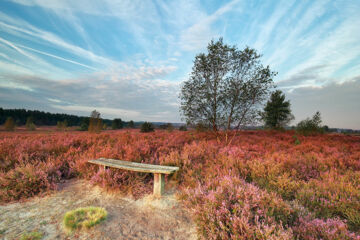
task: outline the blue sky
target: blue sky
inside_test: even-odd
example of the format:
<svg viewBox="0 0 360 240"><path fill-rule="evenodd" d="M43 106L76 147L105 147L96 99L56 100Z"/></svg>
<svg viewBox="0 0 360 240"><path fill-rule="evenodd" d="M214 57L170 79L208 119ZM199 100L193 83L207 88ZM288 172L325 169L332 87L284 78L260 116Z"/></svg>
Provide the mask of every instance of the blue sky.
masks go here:
<svg viewBox="0 0 360 240"><path fill-rule="evenodd" d="M295 120L293 124L312 115L318 110L322 113L324 123L332 127L360 128L360 1L222 1L126 1L106 0L102 1L80 0L4 0L0 2L0 107L35 109L53 112L64 112L87 116L95 108L106 118L119 117L123 119L180 122L178 95L181 83L188 78L196 54L204 52L209 40L223 37L225 42L242 48L249 45L263 54L262 62L278 73L275 79L277 87L284 91L291 102Z"/></svg>

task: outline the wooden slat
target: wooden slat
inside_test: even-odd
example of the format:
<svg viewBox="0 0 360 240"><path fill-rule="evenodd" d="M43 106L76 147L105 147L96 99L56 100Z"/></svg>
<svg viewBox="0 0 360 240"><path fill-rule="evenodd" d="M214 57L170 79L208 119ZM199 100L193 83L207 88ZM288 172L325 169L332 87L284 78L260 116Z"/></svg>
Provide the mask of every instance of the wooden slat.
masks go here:
<svg viewBox="0 0 360 240"><path fill-rule="evenodd" d="M179 167L169 166L165 166L148 164L125 161L113 159L99 158L100 159L92 160L87 161L90 163L121 169L140 172L152 173L156 173L169 174L179 170Z"/></svg>

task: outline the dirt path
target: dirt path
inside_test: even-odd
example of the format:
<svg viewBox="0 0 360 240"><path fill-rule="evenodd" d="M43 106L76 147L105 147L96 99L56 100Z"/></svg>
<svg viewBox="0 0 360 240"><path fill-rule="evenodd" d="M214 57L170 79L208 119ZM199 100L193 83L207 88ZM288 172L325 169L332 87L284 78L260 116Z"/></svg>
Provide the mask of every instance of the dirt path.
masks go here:
<svg viewBox="0 0 360 240"><path fill-rule="evenodd" d="M175 198L174 194L169 194L159 200L155 200L150 196L145 197L136 201L128 198L119 197L119 194L110 194L103 191L98 187L94 187L85 181L81 180L71 180L62 185L61 190L43 198L37 197L23 203L14 203L0 206L0 239L4 239L8 240L17 239L25 232L37 231L45 233L43 239L158 239L196 239L196 233L194 225L191 221L189 214L182 208L180 204ZM97 206L104 207L109 213L107 220L94 228L86 231L78 231L70 235L66 234L62 227L62 220L65 212L77 208L86 206Z"/></svg>

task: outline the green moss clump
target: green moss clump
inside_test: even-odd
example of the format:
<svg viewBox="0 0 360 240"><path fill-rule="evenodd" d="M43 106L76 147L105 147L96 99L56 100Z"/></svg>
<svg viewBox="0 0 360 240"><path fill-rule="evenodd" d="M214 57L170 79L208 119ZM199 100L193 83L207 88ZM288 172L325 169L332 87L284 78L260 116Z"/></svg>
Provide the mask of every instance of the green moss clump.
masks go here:
<svg viewBox="0 0 360 240"><path fill-rule="evenodd" d="M87 229L92 227L97 224L98 224L107 218L107 212L104 208L96 207L87 207L83 208L80 208L70 211L65 214L63 222L65 229L71 232L72 231L78 229L87 228Z"/></svg>
<svg viewBox="0 0 360 240"><path fill-rule="evenodd" d="M21 235L20 240L38 240L42 239L42 238L44 234L41 232L33 231L35 232L26 233L22 234L22 237Z"/></svg>

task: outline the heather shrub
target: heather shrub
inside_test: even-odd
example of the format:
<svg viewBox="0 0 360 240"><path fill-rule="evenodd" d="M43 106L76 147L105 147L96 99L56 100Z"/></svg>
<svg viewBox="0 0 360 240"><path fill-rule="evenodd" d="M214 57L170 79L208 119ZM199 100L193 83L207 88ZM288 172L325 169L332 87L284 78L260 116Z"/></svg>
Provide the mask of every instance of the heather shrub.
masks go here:
<svg viewBox="0 0 360 240"><path fill-rule="evenodd" d="M32 165L28 164L23 166L19 166L5 173L0 173L0 201L7 201L18 200L18 199L31 197L50 189L54 189L55 185L50 181L49 181L47 173L42 169Z"/></svg>
<svg viewBox="0 0 360 240"><path fill-rule="evenodd" d="M222 178L210 180L209 184L200 185L193 190L188 190L185 197L187 205L194 213L201 239L288 239L292 238L292 231L286 227L295 221L296 217L296 213L284 202L273 194L269 194L253 185L248 183L236 177L224 176Z"/></svg>
<svg viewBox="0 0 360 240"><path fill-rule="evenodd" d="M346 175L340 175L334 171L322 174L321 179L314 179L308 182L297 194L297 199L305 206L315 213L319 217L325 218L340 217L347 220L347 222L352 230L359 231L360 229L360 192L359 185L360 174L359 172L351 173L351 172Z"/></svg>
<svg viewBox="0 0 360 240"><path fill-rule="evenodd" d="M110 189L115 189L113 188L119 189L122 193L131 195L137 198L141 196L145 193L149 194L152 190L153 178L152 174L147 173L143 173L124 171L113 169L102 170L102 169L94 173L90 178L91 182L105 188Z"/></svg>
<svg viewBox="0 0 360 240"><path fill-rule="evenodd" d="M0 132L0 202L6 202L29 197L54 189L59 181L74 177L88 179L94 184L138 197L151 193L153 177L149 174L118 170L110 168L105 171L96 165L86 163L90 159L104 157L144 163L179 166L181 170L167 177L167 181L171 179L183 193L184 202L194 211L199 230L203 239L236 237L246 239L292 239L317 239L310 228L296 232L294 229L299 227L300 217L310 222L317 218L325 222L329 219L339 217L350 231L358 232L359 219L360 153L360 139L354 136L332 135L297 136L302 144L294 145L294 132L262 131L239 131L230 144L219 141L211 133L192 131L157 131L151 134L145 134L128 128L127 130L95 134L84 132L36 132L14 133ZM331 231L338 228L332 227L323 231Z"/></svg>
<svg viewBox="0 0 360 240"><path fill-rule="evenodd" d="M320 239L325 240L360 240L360 235L356 235L356 234L349 231L346 224L342 221L338 219L328 219L324 220L320 219L300 218L297 226L293 227L294 235L297 236L297 239L310 240Z"/></svg>
<svg viewBox="0 0 360 240"><path fill-rule="evenodd" d="M255 160L248 163L247 167L249 168L248 174L246 179L250 182L256 183L257 185L270 191L273 191L277 193L287 200L294 200L297 190L302 187L302 181L296 180L295 173L294 171L284 171L284 166L283 162L279 163L275 163L271 160L259 161L260 160Z"/></svg>

